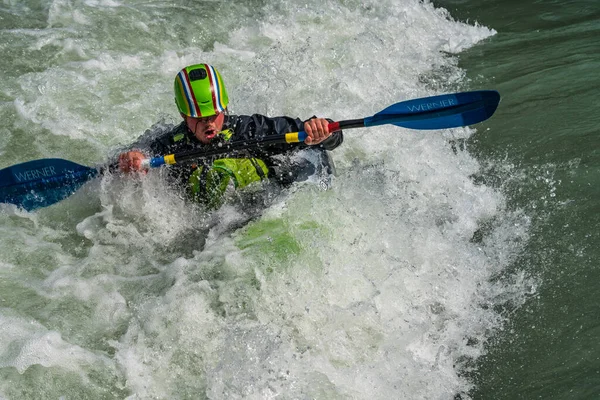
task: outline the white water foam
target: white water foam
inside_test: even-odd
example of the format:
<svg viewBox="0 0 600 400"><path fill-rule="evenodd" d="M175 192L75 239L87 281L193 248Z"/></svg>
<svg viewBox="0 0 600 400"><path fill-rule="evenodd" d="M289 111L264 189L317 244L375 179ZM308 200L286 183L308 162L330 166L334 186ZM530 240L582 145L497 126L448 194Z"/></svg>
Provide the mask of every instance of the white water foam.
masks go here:
<svg viewBox="0 0 600 400"><path fill-rule="evenodd" d="M480 165L465 151L451 147L449 140L469 137L471 129L457 129L440 132L415 132L388 126L346 132L344 145L333 152L339 174L329 191L312 184L299 185L269 208L259 220L233 232L231 227L245 218L239 210L229 206L208 217L167 190L157 171L129 182L109 175L91 190L43 211L41 224L68 232L65 237L35 238L38 243L66 244L43 278L31 278L34 289L52 301L79 301L87 305L84 315L64 315L64 325L81 328L91 351L114 353L110 373L131 398L449 398L469 390L470 382L459 372L482 353L486 337L503 322L490 305L506 294L517 302L528 284L526 276L507 289L503 282L489 282L511 262L526 237L526 222L507 211L502 195L470 180ZM183 65L205 61L218 66L229 89L232 112L309 117L314 114L338 120L368 116L397 101L429 95L464 78L447 53L459 52L493 33L488 29L454 22L428 2L408 1L396 2L335 2L269 3L210 45L180 44L150 35L158 52L94 50L92 34L80 42L79 59L21 77L21 89L15 101L23 119L69 139L90 141L101 154L129 141L161 115L176 119L171 90L173 76ZM75 24L90 23L97 13L121 8L118 3L88 2L77 14L69 10ZM494 230L481 241L472 240L482 223L494 221ZM154 20L139 18L135 29L151 26ZM57 223L58 215L69 210L67 222ZM184 20L193 27L202 22L189 18Z"/></svg>

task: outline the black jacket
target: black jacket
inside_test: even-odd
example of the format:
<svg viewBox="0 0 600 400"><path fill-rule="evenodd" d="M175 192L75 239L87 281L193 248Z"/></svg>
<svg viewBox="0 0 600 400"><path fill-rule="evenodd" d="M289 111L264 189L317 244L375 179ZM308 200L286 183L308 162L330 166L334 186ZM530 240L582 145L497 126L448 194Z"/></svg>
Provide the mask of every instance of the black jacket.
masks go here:
<svg viewBox="0 0 600 400"><path fill-rule="evenodd" d="M304 122L299 119L294 119L287 117L276 117L272 118L257 114L249 116L243 115L226 115L223 130L231 129L232 134L227 142L219 135L208 144L204 144L197 140L184 122L176 126L171 126L158 130L148 131L137 140L130 148L145 151L153 157L198 149L215 147L233 142L255 140L268 136L296 132L303 130ZM269 169L269 177L278 179L281 183L285 184L295 180L295 176L287 172L289 168L283 168L287 162L286 156L291 156L300 150L310 147L310 151L319 152L329 164L329 158L325 150L333 150L343 142L343 135L341 131L334 133L327 139L318 145L308 146L303 143L293 144L273 144L246 149L229 154L222 154L201 159L193 163L170 166L170 172L178 182L185 185L193 171L200 165L209 166L217 159L226 157L247 158L257 158L263 160ZM332 166L327 165L328 172L332 172ZM295 166L294 170L302 169Z"/></svg>

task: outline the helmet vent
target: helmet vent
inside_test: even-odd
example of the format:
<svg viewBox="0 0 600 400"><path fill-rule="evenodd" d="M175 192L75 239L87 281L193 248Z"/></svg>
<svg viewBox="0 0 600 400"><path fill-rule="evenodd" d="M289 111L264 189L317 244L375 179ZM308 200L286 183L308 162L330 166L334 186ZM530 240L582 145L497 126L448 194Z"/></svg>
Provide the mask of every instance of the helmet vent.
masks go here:
<svg viewBox="0 0 600 400"><path fill-rule="evenodd" d="M190 81L193 81L205 79L207 77L207 73L205 69L198 68L191 71L188 74Z"/></svg>

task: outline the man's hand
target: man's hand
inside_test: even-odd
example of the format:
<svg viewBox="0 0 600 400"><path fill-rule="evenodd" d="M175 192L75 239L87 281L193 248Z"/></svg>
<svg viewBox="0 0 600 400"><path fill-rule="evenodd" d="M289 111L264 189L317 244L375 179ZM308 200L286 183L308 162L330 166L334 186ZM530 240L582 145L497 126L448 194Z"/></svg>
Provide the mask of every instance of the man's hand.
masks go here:
<svg viewBox="0 0 600 400"><path fill-rule="evenodd" d="M320 143L327 139L331 134L328 129L329 121L323 118L314 118L309 120L304 123L304 131L306 132L307 136L304 142L309 145L315 145Z"/></svg>
<svg viewBox="0 0 600 400"><path fill-rule="evenodd" d="M124 153L119 156L119 170L124 173L137 172L144 170L142 166L142 161L148 158L145 154L138 150L134 150Z"/></svg>

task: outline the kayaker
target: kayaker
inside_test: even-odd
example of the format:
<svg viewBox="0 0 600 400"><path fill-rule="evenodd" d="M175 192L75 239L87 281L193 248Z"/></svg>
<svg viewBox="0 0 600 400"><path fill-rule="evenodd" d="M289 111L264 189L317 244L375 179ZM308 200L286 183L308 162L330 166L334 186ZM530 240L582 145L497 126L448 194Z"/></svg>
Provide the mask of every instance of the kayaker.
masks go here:
<svg viewBox="0 0 600 400"><path fill-rule="evenodd" d="M291 132L306 131L307 137L303 144L279 144L248 148L234 153L203 158L192 164L170 166L169 174L187 189L191 196L213 208L219 207L224 190L233 185L237 190L267 178L286 184L293 180L295 173L306 166L296 166L292 160L297 152L304 149L315 152L326 168L331 168L327 150L332 150L341 144L343 139L342 131L329 132L327 119L314 117L305 121L288 117L267 117L263 115L233 115L228 113L228 95L220 73L213 66L206 64L196 64L183 68L177 75L174 83L175 101L183 121L178 126L169 126L160 131L149 131L138 139L128 150L119 155L118 164L120 171L127 173L143 170L142 161L150 157L215 146L220 146L237 141L247 141L271 135L279 135Z"/></svg>

